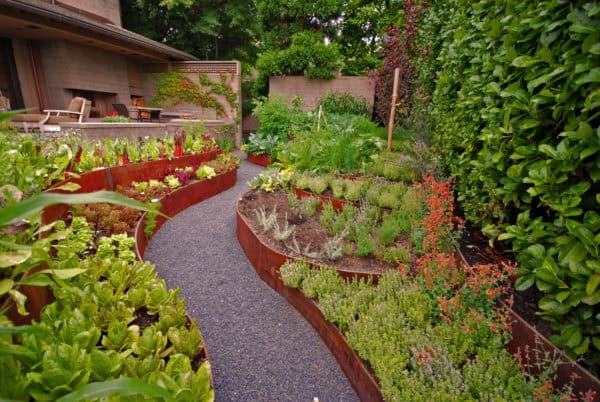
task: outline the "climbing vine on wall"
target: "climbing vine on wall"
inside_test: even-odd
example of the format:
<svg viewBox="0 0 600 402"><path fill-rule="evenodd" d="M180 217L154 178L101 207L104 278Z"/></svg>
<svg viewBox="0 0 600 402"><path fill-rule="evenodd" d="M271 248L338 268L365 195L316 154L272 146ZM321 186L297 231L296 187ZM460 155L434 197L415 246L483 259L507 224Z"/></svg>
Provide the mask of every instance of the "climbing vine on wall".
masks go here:
<svg viewBox="0 0 600 402"><path fill-rule="evenodd" d="M179 71L172 71L167 73L161 74L158 78L157 92L151 102L151 104L169 108L185 102L208 109L214 109L218 117L225 116L225 110L223 104L217 99L216 95L223 95L231 108L237 114L237 93L230 87L226 74L221 74L219 83L212 81L206 74L200 73L199 78L200 85L196 84L191 78Z"/></svg>
<svg viewBox="0 0 600 402"><path fill-rule="evenodd" d="M234 91L228 83L228 79L226 74L220 74L220 82L215 82L210 79L207 74L201 73L199 77L200 79L200 84L209 88L211 94L220 95L224 96L233 111L236 109L236 104L238 97L237 93Z"/></svg>

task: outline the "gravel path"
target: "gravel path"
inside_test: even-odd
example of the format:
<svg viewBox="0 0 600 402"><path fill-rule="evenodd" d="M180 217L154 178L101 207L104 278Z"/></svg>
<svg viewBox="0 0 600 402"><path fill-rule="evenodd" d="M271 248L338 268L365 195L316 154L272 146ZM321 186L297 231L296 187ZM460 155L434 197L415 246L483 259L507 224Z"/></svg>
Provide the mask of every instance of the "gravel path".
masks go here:
<svg viewBox="0 0 600 402"><path fill-rule="evenodd" d="M165 279L170 287L180 287L190 315L199 322L212 362L217 401L311 401L317 396L321 402L338 401L356 401L357 397L334 358L308 323L281 297L261 281L247 260L237 240L236 233L235 205L240 195L247 190L247 182L261 171L259 167L244 161L238 172L238 183L231 189L185 210L163 226L150 243L144 258L156 264L158 273Z"/></svg>

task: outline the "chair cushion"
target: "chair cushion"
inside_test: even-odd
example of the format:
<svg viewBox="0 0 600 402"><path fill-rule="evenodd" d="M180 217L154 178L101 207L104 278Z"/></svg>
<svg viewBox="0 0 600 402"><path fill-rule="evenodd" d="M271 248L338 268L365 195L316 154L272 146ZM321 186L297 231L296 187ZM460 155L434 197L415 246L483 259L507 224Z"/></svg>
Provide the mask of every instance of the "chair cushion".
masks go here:
<svg viewBox="0 0 600 402"><path fill-rule="evenodd" d="M67 123L78 122L78 118L74 118L69 116L50 116L47 121L46 124L50 124L50 125L54 124Z"/></svg>
<svg viewBox="0 0 600 402"><path fill-rule="evenodd" d="M76 97L71 100L71 101L68 108L68 111L76 112L78 113L82 112L83 104L85 101L85 99L81 97ZM77 118L80 116L77 114L70 114L69 116L73 118Z"/></svg>
<svg viewBox="0 0 600 402"><path fill-rule="evenodd" d="M37 123L42 121L46 119L47 114L19 114L11 117L11 121L16 122L26 122Z"/></svg>

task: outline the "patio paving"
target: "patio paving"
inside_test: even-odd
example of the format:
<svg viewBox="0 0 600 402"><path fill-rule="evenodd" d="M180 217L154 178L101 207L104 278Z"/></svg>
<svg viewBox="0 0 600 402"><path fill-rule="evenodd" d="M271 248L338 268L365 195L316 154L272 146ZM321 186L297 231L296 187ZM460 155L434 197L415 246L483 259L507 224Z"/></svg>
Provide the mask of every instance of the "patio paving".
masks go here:
<svg viewBox="0 0 600 402"><path fill-rule="evenodd" d="M180 287L190 315L198 321L206 343L212 365L217 401L312 401L316 396L321 402L338 401L358 401L357 396L332 355L309 324L280 296L261 281L246 258L237 240L236 231L235 205L241 194L248 189L247 183L263 169L244 161L238 172L238 180L235 187L201 203L187 209L165 224L150 242L145 258L156 264L157 271L170 287Z"/></svg>

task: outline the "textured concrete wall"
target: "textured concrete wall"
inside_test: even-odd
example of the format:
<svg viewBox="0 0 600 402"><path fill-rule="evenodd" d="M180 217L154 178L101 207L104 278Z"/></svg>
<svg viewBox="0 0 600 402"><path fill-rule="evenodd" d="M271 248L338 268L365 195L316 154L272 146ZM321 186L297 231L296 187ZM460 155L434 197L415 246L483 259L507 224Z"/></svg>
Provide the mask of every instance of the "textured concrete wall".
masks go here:
<svg viewBox="0 0 600 402"><path fill-rule="evenodd" d="M131 95L136 96L144 96L144 75L142 70L142 66L139 62L135 60L129 59L127 62L127 69L129 89Z"/></svg>
<svg viewBox="0 0 600 402"><path fill-rule="evenodd" d="M370 109L372 110L374 99L374 87L371 81L368 77L363 77L345 76L329 80L318 79L310 80L302 76L285 76L283 77L270 77L269 84L269 94L284 95L290 102L294 97L299 96L304 100L304 104L301 109L307 111L315 108L321 98L329 93L347 94L366 99Z"/></svg>
<svg viewBox="0 0 600 402"><path fill-rule="evenodd" d="M117 26L121 26L121 20L119 0L61 0L56 3L59 5L64 4L66 7L79 9L85 12L107 19Z"/></svg>
<svg viewBox="0 0 600 402"><path fill-rule="evenodd" d="M130 97L127 64L127 59L121 55L64 41L46 41L40 46L41 52L41 62L48 87L49 108L65 108L69 103L72 97L72 89L103 92L115 95L115 101L119 103L130 104Z"/></svg>

